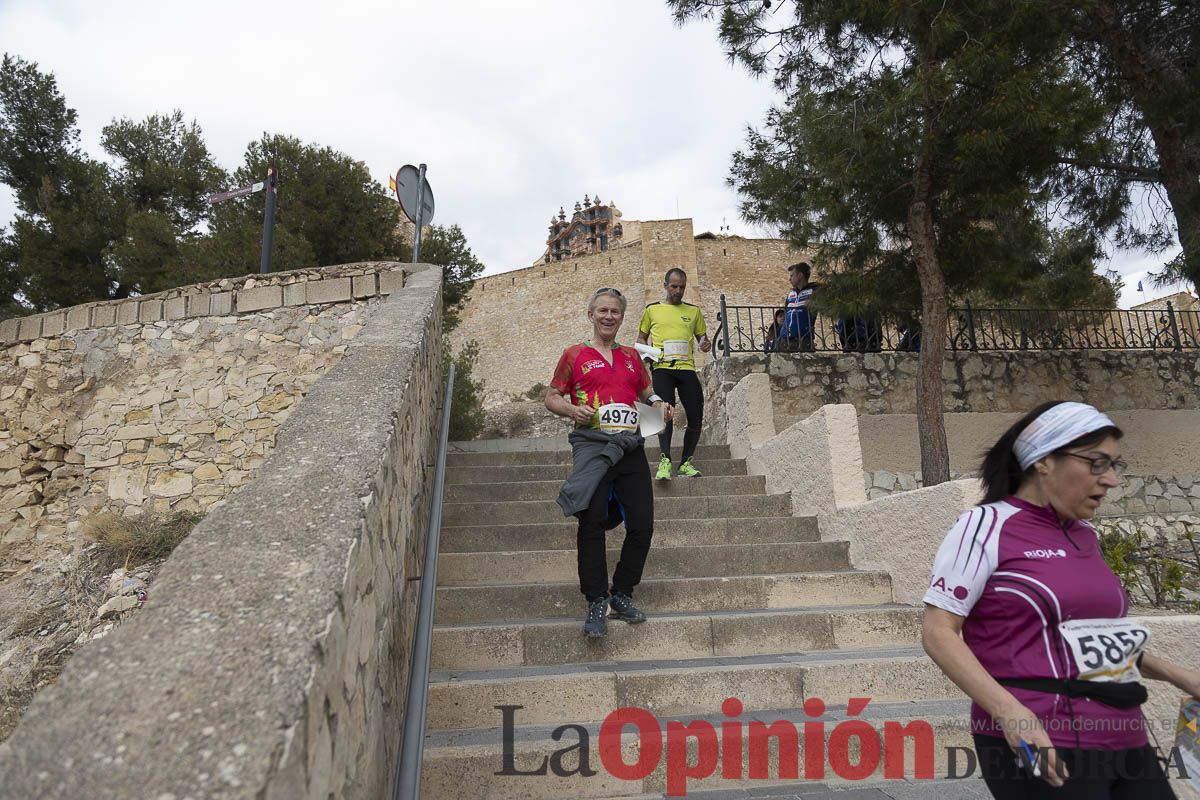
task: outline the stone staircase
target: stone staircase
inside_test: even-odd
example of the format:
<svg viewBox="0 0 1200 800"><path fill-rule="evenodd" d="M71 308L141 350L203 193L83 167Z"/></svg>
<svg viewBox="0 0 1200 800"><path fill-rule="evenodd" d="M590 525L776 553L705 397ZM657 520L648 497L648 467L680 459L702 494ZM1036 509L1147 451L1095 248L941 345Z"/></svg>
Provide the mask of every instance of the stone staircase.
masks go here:
<svg viewBox="0 0 1200 800"><path fill-rule="evenodd" d="M970 745L968 734L956 728L966 717L966 703L919 648L919 610L893 604L889 575L852 569L845 542L822 541L815 518L791 517L789 496L765 494L764 477L747 475L744 462L732 459L726 446L700 446L696 461L704 477L655 483L655 539L635 601L651 618L642 626L610 621L608 638L589 641L580 634L585 605L575 576L575 519L564 518L554 499L570 467L570 451L453 452L448 456L423 779L426 798L560 798L661 796L667 789L668 746L655 769L638 781L612 777L598 755L600 724L613 710L630 705L652 712L664 732L668 721L707 720L720 733L723 721L738 720L745 740L750 721L824 722L825 737L846 717L849 697L872 699L858 716L880 730L885 723L927 720L935 732L935 774L944 774L945 747ZM777 777L776 747L772 743L769 779L723 779L719 763L713 776L687 780L688 794L704 797L706 790L762 790ZM826 760L824 779L805 781L802 733L799 780L786 786L806 793L837 779ZM640 759L635 728L628 726L619 746L626 765ZM575 724L587 732L590 776L579 774L579 728L555 729ZM576 746L543 776L495 773L537 770L552 753ZM615 564L623 527L610 532L609 572ZM508 754L504 744L504 718L497 706L522 706L511 712ZM828 709L810 716L802 707L811 698L824 699ZM721 704L732 696L741 701L742 712L727 717ZM966 787L945 797L988 796ZM851 784L857 791L883 777L882 766L870 780ZM695 739L687 743L690 765L699 758ZM924 797L930 781L905 784ZM906 776L914 774L910 741ZM647 458L657 461L657 448L648 448Z"/></svg>

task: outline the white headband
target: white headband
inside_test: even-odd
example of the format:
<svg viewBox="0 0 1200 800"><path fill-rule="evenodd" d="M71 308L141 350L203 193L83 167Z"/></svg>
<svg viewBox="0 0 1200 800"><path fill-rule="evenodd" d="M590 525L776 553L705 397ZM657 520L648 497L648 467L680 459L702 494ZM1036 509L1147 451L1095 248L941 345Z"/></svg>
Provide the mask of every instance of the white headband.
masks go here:
<svg viewBox="0 0 1200 800"><path fill-rule="evenodd" d="M1116 427L1109 417L1090 405L1076 402L1064 402L1052 407L1033 420L1016 439L1013 449L1023 471L1041 458L1057 450L1082 436L1105 427Z"/></svg>

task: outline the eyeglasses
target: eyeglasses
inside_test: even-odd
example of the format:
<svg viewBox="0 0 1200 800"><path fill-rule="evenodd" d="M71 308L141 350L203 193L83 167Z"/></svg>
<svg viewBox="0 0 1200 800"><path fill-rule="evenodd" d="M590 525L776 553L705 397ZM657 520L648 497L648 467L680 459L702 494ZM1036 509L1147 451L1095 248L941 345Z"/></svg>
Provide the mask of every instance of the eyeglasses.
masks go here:
<svg viewBox="0 0 1200 800"><path fill-rule="evenodd" d="M1111 468L1117 476L1122 476L1129 464L1123 460L1119 459L1113 459L1107 456L1092 457L1070 452L1061 451L1057 454L1078 458L1090 463L1090 472L1094 475L1102 475Z"/></svg>
<svg viewBox="0 0 1200 800"><path fill-rule="evenodd" d="M621 292L617 289L612 287L602 287L597 289L596 289L593 295L594 297L602 294L609 293L615 294L616 296L621 297L623 296Z"/></svg>

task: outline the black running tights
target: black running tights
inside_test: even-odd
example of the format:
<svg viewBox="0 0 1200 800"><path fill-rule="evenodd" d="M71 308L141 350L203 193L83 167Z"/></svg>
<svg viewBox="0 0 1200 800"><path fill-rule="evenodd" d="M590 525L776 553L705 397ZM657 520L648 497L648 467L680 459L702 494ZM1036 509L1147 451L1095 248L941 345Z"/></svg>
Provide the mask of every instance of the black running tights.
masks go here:
<svg viewBox="0 0 1200 800"><path fill-rule="evenodd" d="M687 420L681 461L686 461L692 457L699 441L703 418L703 391L696 372L692 370L660 369L653 370L652 380L654 390L667 404L676 405L676 393L685 411ZM673 423L668 423L664 431L659 434L659 441L662 454L669 458L673 431Z"/></svg>
<svg viewBox="0 0 1200 800"><path fill-rule="evenodd" d="M1069 776L1062 787L1055 788L1041 778L1032 778L1017 765L1015 755L1003 738L975 734L974 741L981 771L988 788L996 800L1172 800L1176 797L1152 747L1113 751L1102 751L1068 748L1056 748L1057 756L1065 762Z"/></svg>

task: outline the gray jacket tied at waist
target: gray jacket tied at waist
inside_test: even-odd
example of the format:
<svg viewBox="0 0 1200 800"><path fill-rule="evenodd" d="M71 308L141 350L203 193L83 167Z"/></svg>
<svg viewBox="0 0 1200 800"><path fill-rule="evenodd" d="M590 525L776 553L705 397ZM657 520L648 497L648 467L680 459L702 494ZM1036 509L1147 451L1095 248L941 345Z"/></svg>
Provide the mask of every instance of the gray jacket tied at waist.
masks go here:
<svg viewBox="0 0 1200 800"><path fill-rule="evenodd" d="M568 440L572 447L573 459L572 471L560 490L557 500L566 517L578 514L590 505L596 488L610 467L618 462L628 453L641 447L644 440L639 434L631 432L608 434L594 429L577 429L569 435Z"/></svg>

